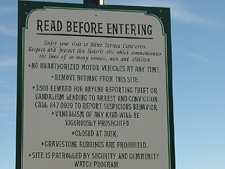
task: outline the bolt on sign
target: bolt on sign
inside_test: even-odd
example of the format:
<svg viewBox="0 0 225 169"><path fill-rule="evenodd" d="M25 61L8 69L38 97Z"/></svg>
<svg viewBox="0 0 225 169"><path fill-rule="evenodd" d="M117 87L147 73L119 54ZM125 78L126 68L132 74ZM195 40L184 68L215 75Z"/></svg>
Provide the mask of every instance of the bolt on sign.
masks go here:
<svg viewBox="0 0 225 169"><path fill-rule="evenodd" d="M19 1L18 50L18 79L17 114L17 134L16 169L47 169L102 168L107 169L111 168L130 169L145 168L154 169L175 169L174 131L173 120L171 40L170 19L170 8L106 5L102 6L77 4L25 1Z"/></svg>

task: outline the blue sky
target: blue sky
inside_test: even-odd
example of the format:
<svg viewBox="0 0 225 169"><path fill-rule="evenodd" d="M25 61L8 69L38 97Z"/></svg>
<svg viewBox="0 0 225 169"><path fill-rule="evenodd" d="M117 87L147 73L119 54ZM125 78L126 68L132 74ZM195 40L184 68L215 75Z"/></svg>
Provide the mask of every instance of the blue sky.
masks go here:
<svg viewBox="0 0 225 169"><path fill-rule="evenodd" d="M225 154L225 68L225 37L224 33L225 27L225 0L138 0L106 0L106 4L110 4L143 6L163 6L171 8L172 18L172 35L173 79L174 112L175 126L176 169L225 169L225 164L224 160ZM17 68L17 0L2 0L0 4L0 87L0 131L1 135L0 144L0 169L13 169L15 164L16 128L16 90ZM83 3L83 0L67 0L63 2Z"/></svg>

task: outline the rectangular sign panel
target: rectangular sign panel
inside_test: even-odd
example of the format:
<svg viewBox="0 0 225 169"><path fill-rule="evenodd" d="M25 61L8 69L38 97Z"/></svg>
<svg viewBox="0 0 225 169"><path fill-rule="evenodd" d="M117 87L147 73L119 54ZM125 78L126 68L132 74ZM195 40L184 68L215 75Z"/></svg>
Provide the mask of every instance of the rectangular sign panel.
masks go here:
<svg viewBox="0 0 225 169"><path fill-rule="evenodd" d="M106 168L135 169L139 168L160 169L175 169L173 124L171 54L170 19L168 8L133 7L125 6L93 6L89 5L33 2L19 1L18 76L17 139L17 169L43 169Z"/></svg>

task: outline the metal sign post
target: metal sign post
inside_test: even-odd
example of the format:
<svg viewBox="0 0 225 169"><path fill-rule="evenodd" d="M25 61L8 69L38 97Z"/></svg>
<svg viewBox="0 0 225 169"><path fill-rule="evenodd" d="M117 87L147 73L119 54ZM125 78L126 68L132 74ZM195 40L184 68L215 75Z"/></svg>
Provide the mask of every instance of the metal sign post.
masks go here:
<svg viewBox="0 0 225 169"><path fill-rule="evenodd" d="M104 5L105 4L105 0L84 0L84 4L91 4Z"/></svg>

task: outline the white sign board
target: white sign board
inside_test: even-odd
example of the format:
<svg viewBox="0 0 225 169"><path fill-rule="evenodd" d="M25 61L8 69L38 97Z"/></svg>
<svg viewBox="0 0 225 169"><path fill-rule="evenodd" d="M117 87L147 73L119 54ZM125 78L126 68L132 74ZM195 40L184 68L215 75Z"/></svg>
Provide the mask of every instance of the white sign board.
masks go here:
<svg viewBox="0 0 225 169"><path fill-rule="evenodd" d="M167 47L163 24L157 16L148 14L143 11L107 10L72 8L46 7L46 8L33 10L27 15L26 26L23 30L23 100L22 133L22 169L42 169L107 168L135 169L140 168L170 169L170 143L168 101Z"/></svg>

